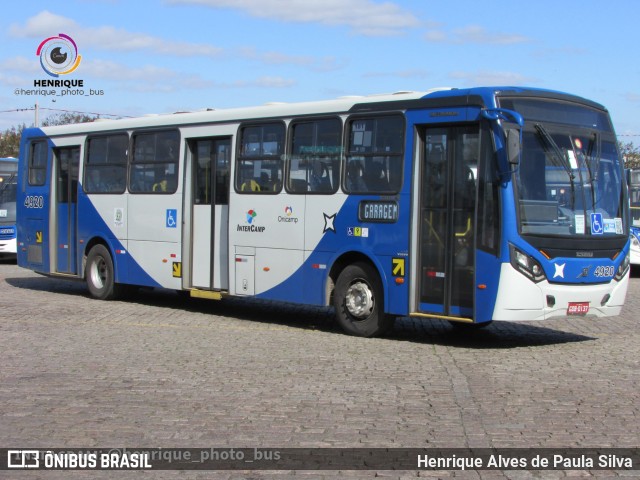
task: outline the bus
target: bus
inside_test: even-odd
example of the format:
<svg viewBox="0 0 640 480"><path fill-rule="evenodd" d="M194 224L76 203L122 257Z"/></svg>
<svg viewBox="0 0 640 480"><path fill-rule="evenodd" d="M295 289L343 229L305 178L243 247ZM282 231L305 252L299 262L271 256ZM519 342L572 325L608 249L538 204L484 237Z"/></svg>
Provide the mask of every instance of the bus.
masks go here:
<svg viewBox="0 0 640 480"><path fill-rule="evenodd" d="M15 258L17 250L16 237L16 181L18 165L18 158L9 157L7 158L0 158L0 258Z"/></svg>
<svg viewBox="0 0 640 480"><path fill-rule="evenodd" d="M96 299L112 299L139 286L185 291L197 298L247 297L335 308L336 321L347 333L366 337L384 334L397 316L449 320L455 325L484 326L494 320L523 321L578 315L609 316L621 313L629 281L628 194L614 129L607 110L597 103L566 93L518 87L439 89L296 103L162 115L24 130L19 165L18 265L51 276L82 279ZM552 181L567 186L563 195L545 184Z"/></svg>
<svg viewBox="0 0 640 480"><path fill-rule="evenodd" d="M631 235L630 260L633 265L640 265L640 169L630 169L626 171L628 176L627 178L629 191L631 223Z"/></svg>

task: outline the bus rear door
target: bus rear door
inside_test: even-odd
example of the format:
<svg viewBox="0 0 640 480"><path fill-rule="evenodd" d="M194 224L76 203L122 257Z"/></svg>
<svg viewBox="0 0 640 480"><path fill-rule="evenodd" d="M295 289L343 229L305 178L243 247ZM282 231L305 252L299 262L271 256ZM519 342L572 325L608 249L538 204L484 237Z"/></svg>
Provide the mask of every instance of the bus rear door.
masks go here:
<svg viewBox="0 0 640 480"><path fill-rule="evenodd" d="M193 140L190 144L192 159L191 169L193 178L192 186L191 273L191 283L193 287L206 290L228 290L228 254L229 176L231 153L231 137L217 137Z"/></svg>
<svg viewBox="0 0 640 480"><path fill-rule="evenodd" d="M80 152L80 146L54 148L54 155L55 169L57 182L55 186L55 200L56 204L54 210L56 217L54 223L56 227L54 232L55 240L56 263L55 264L56 272L74 275L77 274L76 244L77 240L77 201L78 175Z"/></svg>

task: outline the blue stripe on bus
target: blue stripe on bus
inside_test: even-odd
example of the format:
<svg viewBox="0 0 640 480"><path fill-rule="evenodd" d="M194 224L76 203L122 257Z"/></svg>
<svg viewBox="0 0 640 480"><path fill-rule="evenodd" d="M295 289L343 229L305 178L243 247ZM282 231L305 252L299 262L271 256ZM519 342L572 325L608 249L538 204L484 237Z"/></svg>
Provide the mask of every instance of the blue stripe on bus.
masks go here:
<svg viewBox="0 0 640 480"><path fill-rule="evenodd" d="M83 191L80 184L78 196L78 217L84 220L78 224L78 240L83 240L83 244L87 245L92 239L99 238L107 242L113 259L116 282L120 283L152 287L161 287L135 260L128 252L128 250L107 225L102 218L92 203L90 199ZM81 266L82 255L90 252L79 251L78 258ZM116 254L117 251L127 252L124 254Z"/></svg>
<svg viewBox="0 0 640 480"><path fill-rule="evenodd" d="M408 315L408 298L409 258L406 257L405 281L401 285L394 282L392 272L392 258L397 257L399 252L408 252L409 240L405 232L409 230L410 206L408 199L399 201L400 211L398 223L382 224L364 223L353 217L353 212L357 212L361 200L378 200L380 196L349 196L338 212L334 221L335 232L327 231L307 259L292 275L279 285L257 295L258 298L289 301L315 305L324 305L326 296L326 279L333 264L343 254L356 252L365 256L373 263L380 274L382 284L385 288L385 311L399 315ZM366 238L347 235L349 227L368 226L370 236ZM313 268L320 264L325 268ZM321 223L317 228L324 228Z"/></svg>

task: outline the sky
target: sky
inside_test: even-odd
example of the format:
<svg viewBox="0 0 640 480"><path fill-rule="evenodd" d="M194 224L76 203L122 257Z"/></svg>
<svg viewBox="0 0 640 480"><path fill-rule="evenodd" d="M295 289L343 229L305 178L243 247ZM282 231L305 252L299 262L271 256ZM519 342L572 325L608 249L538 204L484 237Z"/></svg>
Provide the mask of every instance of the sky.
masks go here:
<svg viewBox="0 0 640 480"><path fill-rule="evenodd" d="M417 0L69 0L49 1L31 0L4 4L0 31L3 53L0 57L0 131L22 123L34 124L34 105L38 103L40 118L66 110L104 115L127 116L260 105L269 102L296 102L409 90L422 91L437 87L507 86L511 85L553 89L579 95L607 106L620 141L640 145L640 67L637 56L640 3L636 0L617 0L606 5L594 0L537 0L533 2L459 0L455 1ZM35 80L54 79L42 69L37 49L44 40L64 34L74 39L82 61L73 72L58 77L62 80L82 80L84 96L69 94L63 97L33 94Z"/></svg>

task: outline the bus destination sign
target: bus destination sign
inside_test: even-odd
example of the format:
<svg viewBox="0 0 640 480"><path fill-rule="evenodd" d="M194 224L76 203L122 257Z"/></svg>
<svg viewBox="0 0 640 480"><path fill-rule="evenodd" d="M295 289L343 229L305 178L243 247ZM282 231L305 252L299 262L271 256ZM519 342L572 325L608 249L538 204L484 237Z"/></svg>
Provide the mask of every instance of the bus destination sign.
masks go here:
<svg viewBox="0 0 640 480"><path fill-rule="evenodd" d="M398 222L399 214L399 208L397 202L393 201L374 201L364 200L359 203L359 221L364 222L393 223Z"/></svg>

